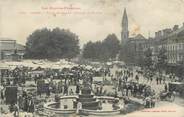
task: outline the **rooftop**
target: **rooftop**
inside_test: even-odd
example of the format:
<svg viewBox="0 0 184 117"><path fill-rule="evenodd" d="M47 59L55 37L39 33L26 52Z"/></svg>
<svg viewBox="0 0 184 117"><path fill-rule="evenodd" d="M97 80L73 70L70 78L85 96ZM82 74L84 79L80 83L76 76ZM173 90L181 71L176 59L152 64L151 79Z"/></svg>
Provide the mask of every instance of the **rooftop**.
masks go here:
<svg viewBox="0 0 184 117"><path fill-rule="evenodd" d="M0 42L3 42L12 41L16 42L17 41L9 38L0 37Z"/></svg>
<svg viewBox="0 0 184 117"><path fill-rule="evenodd" d="M178 30L171 30L173 31L165 35L163 35L163 34L158 37L154 37L157 39L166 39L170 37L176 36L180 35L178 36L183 36L184 34L184 26L181 26L183 27L176 29Z"/></svg>

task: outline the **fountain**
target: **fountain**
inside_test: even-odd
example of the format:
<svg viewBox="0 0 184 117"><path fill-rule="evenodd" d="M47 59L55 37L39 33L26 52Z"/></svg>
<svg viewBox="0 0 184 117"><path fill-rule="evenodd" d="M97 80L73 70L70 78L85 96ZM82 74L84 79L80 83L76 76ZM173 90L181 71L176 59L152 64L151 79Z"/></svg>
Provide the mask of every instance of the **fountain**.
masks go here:
<svg viewBox="0 0 184 117"><path fill-rule="evenodd" d="M94 96L91 91L92 91L91 86L92 85L90 85L88 80L84 80L82 89L81 90L81 94L79 94L79 95L73 103L74 108L77 108L77 104L80 103L82 104L82 109L95 110L100 109L99 105L100 103L100 101L95 97Z"/></svg>
<svg viewBox="0 0 184 117"><path fill-rule="evenodd" d="M47 114L47 113L51 113L55 115L60 116L63 114L73 114L77 112L78 114L93 115L97 115L104 116L108 115L113 116L113 115L122 113L122 109L123 111L123 113L128 113L127 108L123 107L124 108L120 108L119 102L119 98L117 98L106 96L95 96L92 91L92 86L88 83L90 83L88 79L85 79L83 82L81 91L80 91L79 95L69 96L65 96L57 97L55 101L56 102L47 102L44 106L44 110L43 112ZM139 104L130 103L133 105L137 105ZM78 107L78 103L79 104L81 105L79 109ZM135 108L134 110L136 110Z"/></svg>
<svg viewBox="0 0 184 117"><path fill-rule="evenodd" d="M54 113L55 115L68 114L76 113L77 110L79 110L79 114L92 115L110 115L119 114L120 112L120 108L118 108L114 109L113 106L112 102L117 102L120 100L117 98L112 97L104 96L106 97L100 96L101 97L96 96L92 93L92 89L90 84L89 83L88 79L86 79L83 81L82 88L79 95L77 96L62 96L58 98L60 99L59 101L57 97L55 100L55 102L47 102L44 106L44 112L47 113ZM81 104L81 108L80 109L77 107L79 103ZM67 107L66 109L65 107L66 105L63 103L67 103ZM106 103L101 103L104 102Z"/></svg>

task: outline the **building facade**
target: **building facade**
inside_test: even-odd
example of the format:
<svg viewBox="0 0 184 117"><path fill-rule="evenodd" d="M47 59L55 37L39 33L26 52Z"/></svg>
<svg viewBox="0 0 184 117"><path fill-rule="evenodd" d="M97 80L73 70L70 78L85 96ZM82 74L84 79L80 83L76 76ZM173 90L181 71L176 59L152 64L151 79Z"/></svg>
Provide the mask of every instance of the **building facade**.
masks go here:
<svg viewBox="0 0 184 117"><path fill-rule="evenodd" d="M155 32L155 37L147 39L143 36L140 34L134 37L129 37L128 24L128 18L127 13L125 8L122 21L122 23L121 42L124 47L126 50L124 54L128 54L125 56L129 57L127 59L131 61L129 62L133 64L137 64L137 63L147 49L151 49L152 51L152 57L153 61L157 62L158 58L157 57L160 50L160 49L164 49L166 50L167 60L168 65L172 66L176 66L182 64L180 63L184 62L184 24L183 22L183 26L179 27L179 25L173 25L175 26L171 29L172 28L168 28Z"/></svg>
<svg viewBox="0 0 184 117"><path fill-rule="evenodd" d="M23 56L25 52L25 47L23 45L16 43L16 40L14 40L8 39L2 38L0 40L0 60L9 60L18 61L24 58L23 57Z"/></svg>
<svg viewBox="0 0 184 117"><path fill-rule="evenodd" d="M157 53L158 53L158 51L162 48L164 48L166 50L167 58L168 65L177 65L181 63L183 60L184 62L184 23L182 27L181 25L180 29L178 25L176 25L172 28L174 29L170 29L168 28L161 31L156 32L155 35L154 40L154 44L151 45L151 49L152 48L155 50L152 52Z"/></svg>

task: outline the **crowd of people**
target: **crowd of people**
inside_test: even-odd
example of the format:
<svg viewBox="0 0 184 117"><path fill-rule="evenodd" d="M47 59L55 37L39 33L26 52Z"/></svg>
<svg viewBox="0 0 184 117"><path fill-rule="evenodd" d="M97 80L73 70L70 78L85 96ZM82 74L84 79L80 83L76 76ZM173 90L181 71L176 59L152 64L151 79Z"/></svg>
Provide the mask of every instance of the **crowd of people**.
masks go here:
<svg viewBox="0 0 184 117"><path fill-rule="evenodd" d="M18 90L16 91L16 95L18 95L18 99L10 104L10 108L16 110L21 110L25 112L29 112L33 113L35 110L35 101L37 101L37 96L41 97L46 94L46 97L49 98L52 94L69 95L80 94L81 82L83 78L88 77L90 80L91 85L93 81L93 77L95 74L99 74L97 70L91 69L86 69L86 68L79 65L80 66L74 66L73 68L69 69L65 68L61 70L49 69L44 69L40 67L39 67L35 69L27 67L16 67L15 69L9 70L11 69L2 70L1 79L1 103L8 104L7 101L7 97L11 97L12 95L11 94L7 95L6 92L7 91L6 87L8 86L13 87L15 86ZM36 90L37 91L29 91L25 89L33 86ZM76 86L75 90L71 89L73 88L68 88L71 86ZM35 75L35 71L37 71L36 73ZM31 82L32 84L28 84ZM30 85L26 86L27 84ZM14 108L17 107L18 105L18 108Z"/></svg>
<svg viewBox="0 0 184 117"><path fill-rule="evenodd" d="M2 88L1 93L1 99L5 101L5 90L6 86L13 86L22 87L22 93L18 92L17 91L18 97L17 103L18 107L14 110L18 109L24 111L34 113L35 107L36 96L43 97L41 96L46 94L47 99L53 94L56 95L75 95L80 93L81 86L83 79L88 78L92 91L95 95L100 96L108 95L108 90L104 88L105 83L98 84L94 84L94 77L98 76L103 77L103 81L108 80L105 78L109 77L111 78L110 83L115 89L113 93L115 98L120 97L118 98L125 97L134 97L143 99L145 102L145 107L154 107L155 105L156 95L155 90L152 89L148 82L152 83L154 79L157 85L162 84L166 84L166 80L163 76L154 77L154 75L148 72L144 72L140 70L135 70L130 68L124 67L119 68L113 73L111 72L110 67L102 68L99 71L94 68L87 69L85 66L80 66L75 66L70 69L64 69L60 70L54 69L44 69L40 67L35 69L27 67L16 68L12 70L5 70L2 72L1 85ZM29 93L28 91L24 90L26 83L30 81L34 81L36 89L36 92ZM141 77L145 79L143 80L147 80L147 85L140 82ZM16 107L16 102L10 105ZM39 72L35 75L34 71L43 71ZM165 91L169 88L165 85ZM74 86L76 88L70 88L70 86ZM120 96L118 92L122 92ZM173 80L174 76L171 76Z"/></svg>
<svg viewBox="0 0 184 117"><path fill-rule="evenodd" d="M116 75L118 79L118 86L117 90L121 91L122 96L125 96L130 97L130 96L143 99L144 101L145 99L145 107L152 107L156 104L154 104L153 103L155 103L155 90L152 89L150 85L144 84L139 82L140 78L143 74L142 72L138 71L135 72L131 69L125 69L123 70L122 70L118 72L116 72ZM148 103L147 102L151 103L149 105L151 106L148 106ZM150 100L147 99L149 98ZM152 106L150 105L152 104Z"/></svg>

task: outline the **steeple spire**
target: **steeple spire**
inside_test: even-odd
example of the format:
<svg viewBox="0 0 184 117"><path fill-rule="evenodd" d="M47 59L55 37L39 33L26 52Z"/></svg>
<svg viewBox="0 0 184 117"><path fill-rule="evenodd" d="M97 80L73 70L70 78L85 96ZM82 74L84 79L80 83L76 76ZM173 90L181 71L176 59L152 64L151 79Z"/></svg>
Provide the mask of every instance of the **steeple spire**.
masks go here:
<svg viewBox="0 0 184 117"><path fill-rule="evenodd" d="M121 38L121 42L123 45L127 43L125 42L127 42L129 37L128 24L128 18L126 10L126 7L124 10L122 21L122 27Z"/></svg>
<svg viewBox="0 0 184 117"><path fill-rule="evenodd" d="M124 8L123 19L123 21L128 21L127 12L126 13L126 8Z"/></svg>

